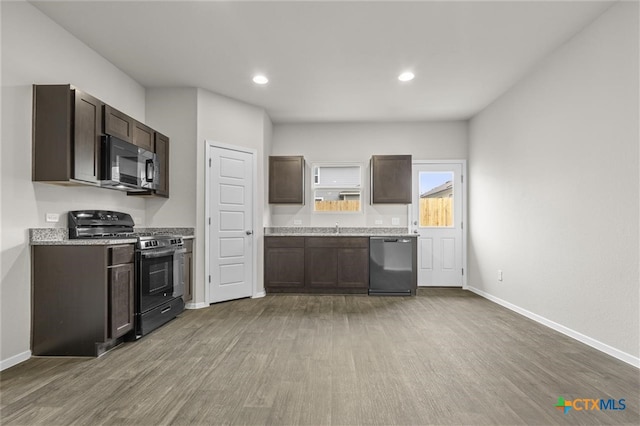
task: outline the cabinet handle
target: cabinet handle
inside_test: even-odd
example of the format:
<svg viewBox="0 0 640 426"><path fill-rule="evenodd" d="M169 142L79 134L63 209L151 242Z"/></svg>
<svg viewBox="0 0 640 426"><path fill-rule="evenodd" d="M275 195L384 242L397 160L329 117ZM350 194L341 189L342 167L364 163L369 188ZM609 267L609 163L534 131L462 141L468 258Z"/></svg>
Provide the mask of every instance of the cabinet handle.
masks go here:
<svg viewBox="0 0 640 426"><path fill-rule="evenodd" d="M154 161L150 159L146 160L145 169L145 177L148 182L153 182L153 177L155 173L154 170Z"/></svg>
<svg viewBox="0 0 640 426"><path fill-rule="evenodd" d="M171 306L167 307L162 310L161 309L161 314L163 314L171 310Z"/></svg>

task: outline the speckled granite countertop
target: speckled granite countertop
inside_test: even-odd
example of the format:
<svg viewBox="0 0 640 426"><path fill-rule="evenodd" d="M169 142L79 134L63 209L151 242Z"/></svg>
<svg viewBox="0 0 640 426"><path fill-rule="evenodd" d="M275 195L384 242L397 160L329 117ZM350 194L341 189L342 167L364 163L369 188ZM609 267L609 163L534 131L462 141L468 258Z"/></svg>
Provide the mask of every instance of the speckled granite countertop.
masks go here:
<svg viewBox="0 0 640 426"><path fill-rule="evenodd" d="M337 237L401 237L405 238L410 237L416 237L416 235L408 233L408 228L404 227L340 227L337 233L335 227L266 227L264 233L265 237L276 236L290 236Z"/></svg>
<svg viewBox="0 0 640 426"><path fill-rule="evenodd" d="M134 236L130 238L124 238L68 239L68 228L35 228L29 229L29 239L30 245L108 245L137 243L137 236L144 235L155 235L162 234L181 235L186 238L193 238L194 232L194 228L185 227L143 228L136 227L134 230Z"/></svg>

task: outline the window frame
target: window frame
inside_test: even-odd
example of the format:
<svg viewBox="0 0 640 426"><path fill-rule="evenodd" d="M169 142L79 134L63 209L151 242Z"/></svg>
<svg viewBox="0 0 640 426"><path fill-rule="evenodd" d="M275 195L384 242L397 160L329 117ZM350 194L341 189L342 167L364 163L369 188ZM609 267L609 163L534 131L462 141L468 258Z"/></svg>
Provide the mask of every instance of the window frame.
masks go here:
<svg viewBox="0 0 640 426"><path fill-rule="evenodd" d="M312 210L312 214L364 214L364 199L365 193L363 185L365 168L363 163L357 162L313 162L311 165L311 190L313 205ZM330 211L316 210L316 202L318 198L323 198L325 197L315 195L317 190L324 191L332 191L359 192L359 209L356 211ZM316 169L321 169L324 167L358 167L359 184L355 185L322 185L316 182Z"/></svg>

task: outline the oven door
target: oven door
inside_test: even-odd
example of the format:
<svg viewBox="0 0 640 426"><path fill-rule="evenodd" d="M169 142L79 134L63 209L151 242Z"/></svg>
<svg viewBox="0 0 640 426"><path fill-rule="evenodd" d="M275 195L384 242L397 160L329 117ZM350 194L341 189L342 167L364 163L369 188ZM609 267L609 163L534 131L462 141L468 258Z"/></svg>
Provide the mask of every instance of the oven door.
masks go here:
<svg viewBox="0 0 640 426"><path fill-rule="evenodd" d="M138 280L138 313L143 313L171 300L182 296L184 292L184 253L187 251L183 248L177 249L142 250L138 252L138 272L137 276Z"/></svg>

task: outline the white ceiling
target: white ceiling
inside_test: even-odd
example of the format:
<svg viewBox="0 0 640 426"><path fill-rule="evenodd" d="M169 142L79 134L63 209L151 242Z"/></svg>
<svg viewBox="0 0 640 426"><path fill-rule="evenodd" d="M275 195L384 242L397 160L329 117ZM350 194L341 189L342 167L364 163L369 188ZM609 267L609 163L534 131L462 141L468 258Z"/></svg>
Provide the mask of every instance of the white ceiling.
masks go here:
<svg viewBox="0 0 640 426"><path fill-rule="evenodd" d="M535 66L536 62L565 42L610 7L611 1L514 1L411 1L341 1L256 1L129 1L105 2L83 1L31 1L36 7L145 87L178 86L199 87L265 108L274 122L447 120L469 118L493 101ZM402 70L412 70L417 76L412 82L402 83L396 79ZM266 74L271 81L265 86L257 86L250 79L257 72Z"/></svg>

